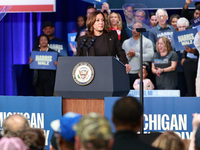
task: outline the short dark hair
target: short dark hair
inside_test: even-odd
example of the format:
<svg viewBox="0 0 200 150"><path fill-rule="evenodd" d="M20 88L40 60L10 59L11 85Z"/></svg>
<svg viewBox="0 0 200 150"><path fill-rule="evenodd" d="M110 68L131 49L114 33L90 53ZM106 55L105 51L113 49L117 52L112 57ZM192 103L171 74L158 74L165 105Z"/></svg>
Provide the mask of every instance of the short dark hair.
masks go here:
<svg viewBox="0 0 200 150"><path fill-rule="evenodd" d="M177 21L180 17L180 15L178 14L174 14L170 16L169 22L170 26L173 18L177 18Z"/></svg>
<svg viewBox="0 0 200 150"><path fill-rule="evenodd" d="M150 16L151 19L152 16L156 16L156 13L155 12L151 12L149 16Z"/></svg>
<svg viewBox="0 0 200 150"><path fill-rule="evenodd" d="M116 126L119 125L129 125L133 127L133 128L137 127L140 123L140 118L142 117L143 113L143 108L140 103L136 98L128 96L129 97L124 97L120 99L114 104L113 111L113 122Z"/></svg>
<svg viewBox="0 0 200 150"><path fill-rule="evenodd" d="M48 36L44 34L41 34L37 39L38 44L40 44L40 39L43 35L44 36L47 38L48 42L49 45L50 41L50 40Z"/></svg>
<svg viewBox="0 0 200 150"><path fill-rule="evenodd" d="M54 24L52 22L48 21L46 21L45 23L44 21L43 28L44 29L46 27L51 26L49 27L54 27Z"/></svg>

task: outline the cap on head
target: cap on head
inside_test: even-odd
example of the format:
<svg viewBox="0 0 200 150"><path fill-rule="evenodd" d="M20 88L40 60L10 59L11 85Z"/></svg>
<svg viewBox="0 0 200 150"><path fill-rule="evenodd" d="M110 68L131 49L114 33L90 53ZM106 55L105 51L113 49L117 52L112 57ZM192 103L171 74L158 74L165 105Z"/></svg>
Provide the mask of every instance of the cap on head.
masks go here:
<svg viewBox="0 0 200 150"><path fill-rule="evenodd" d="M17 150L27 150L27 148L21 139L17 137L13 137L7 138L9 137L4 137L2 138L1 138L0 142L0 146L1 150L6 150L10 149Z"/></svg>
<svg viewBox="0 0 200 150"><path fill-rule="evenodd" d="M102 116L99 114L93 112L88 114L81 119L78 124L75 125L74 128L76 130L76 134L79 136L81 141L83 142L87 142L98 139L107 140L109 140L112 136L111 127L107 119L106 119Z"/></svg>
<svg viewBox="0 0 200 150"><path fill-rule="evenodd" d="M78 123L82 116L83 115L81 115L77 113L69 112L65 114L60 118L60 119L52 121L51 123L51 127L54 131L59 133L62 137L63 138L68 141L70 142L74 142L75 132L73 128L74 124Z"/></svg>
<svg viewBox="0 0 200 150"><path fill-rule="evenodd" d="M52 22L48 21L46 22L44 22L43 26L43 30L44 28L49 26L54 27L54 24Z"/></svg>

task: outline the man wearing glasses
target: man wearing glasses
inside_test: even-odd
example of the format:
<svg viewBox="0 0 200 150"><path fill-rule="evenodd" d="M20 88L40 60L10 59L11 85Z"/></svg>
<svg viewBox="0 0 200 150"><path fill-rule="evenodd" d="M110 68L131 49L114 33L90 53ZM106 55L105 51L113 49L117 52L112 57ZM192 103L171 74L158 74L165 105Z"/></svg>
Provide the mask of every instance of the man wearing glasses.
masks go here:
<svg viewBox="0 0 200 150"><path fill-rule="evenodd" d="M156 12L156 16L158 21L158 25L151 29L149 33L149 38L155 45L157 41L160 37L166 36L164 37L167 37L171 42L171 40L173 36L173 32L176 32L175 28L172 26L168 24L167 25L168 16L167 11L163 9L158 9ZM173 48L173 45L172 46Z"/></svg>

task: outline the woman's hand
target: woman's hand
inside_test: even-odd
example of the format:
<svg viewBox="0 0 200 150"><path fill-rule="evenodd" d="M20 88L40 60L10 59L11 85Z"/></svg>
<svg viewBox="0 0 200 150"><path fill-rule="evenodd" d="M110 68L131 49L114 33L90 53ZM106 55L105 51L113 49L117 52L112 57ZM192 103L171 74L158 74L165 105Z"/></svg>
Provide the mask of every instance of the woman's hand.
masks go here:
<svg viewBox="0 0 200 150"><path fill-rule="evenodd" d="M163 72L163 69L162 68L158 68L157 66L156 70L156 74L159 78L160 76Z"/></svg>
<svg viewBox="0 0 200 150"><path fill-rule="evenodd" d="M129 64L125 64L126 68L126 72L128 75L129 71L130 73L131 67Z"/></svg>
<svg viewBox="0 0 200 150"><path fill-rule="evenodd" d="M126 54L127 56L131 58L135 56L136 53L134 49L130 48L132 49L127 53Z"/></svg>
<svg viewBox="0 0 200 150"><path fill-rule="evenodd" d="M78 54L77 53L77 50L75 45L72 45L72 43L70 43L71 50L72 50L74 55Z"/></svg>
<svg viewBox="0 0 200 150"><path fill-rule="evenodd" d="M57 67L57 65L58 61L54 61L55 66Z"/></svg>
<svg viewBox="0 0 200 150"><path fill-rule="evenodd" d="M185 59L184 57L181 61L181 65L183 66L183 64L185 60Z"/></svg>
<svg viewBox="0 0 200 150"><path fill-rule="evenodd" d="M184 47L186 52L191 53L195 54L193 53L195 53L195 49L190 47L187 45Z"/></svg>

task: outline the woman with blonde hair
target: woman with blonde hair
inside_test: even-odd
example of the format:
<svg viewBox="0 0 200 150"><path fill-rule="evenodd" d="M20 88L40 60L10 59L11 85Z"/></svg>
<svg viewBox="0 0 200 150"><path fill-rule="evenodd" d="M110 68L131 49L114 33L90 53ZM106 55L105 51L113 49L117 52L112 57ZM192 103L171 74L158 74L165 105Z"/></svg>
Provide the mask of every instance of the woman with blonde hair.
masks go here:
<svg viewBox="0 0 200 150"><path fill-rule="evenodd" d="M177 56L176 52L172 51L172 48L170 40L166 37L161 37L157 40L156 45L157 52L154 55L152 65L152 73L156 75L156 88L159 89L176 89L177 87L177 73L176 69L178 60L178 56Z"/></svg>
<svg viewBox="0 0 200 150"><path fill-rule="evenodd" d="M120 14L116 12L111 12L111 14L109 14L108 19L108 26L109 30L114 30L116 31L118 35L118 39L119 39L121 43L124 43L122 42L128 38L128 37L125 30L123 28L122 23L122 19Z"/></svg>
<svg viewBox="0 0 200 150"><path fill-rule="evenodd" d="M160 135L152 144L152 146L157 147L155 148L159 148L163 150L184 150L185 148L185 146L182 140L177 134L172 131L166 131Z"/></svg>

